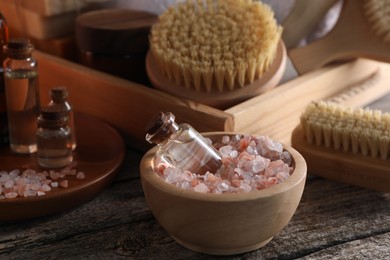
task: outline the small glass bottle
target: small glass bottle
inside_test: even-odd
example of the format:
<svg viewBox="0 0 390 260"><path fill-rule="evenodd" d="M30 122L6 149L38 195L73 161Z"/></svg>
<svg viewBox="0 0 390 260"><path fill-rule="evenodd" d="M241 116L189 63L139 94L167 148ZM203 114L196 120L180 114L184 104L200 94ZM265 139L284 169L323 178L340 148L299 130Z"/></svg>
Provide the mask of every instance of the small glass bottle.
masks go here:
<svg viewBox="0 0 390 260"><path fill-rule="evenodd" d="M60 86L52 88L50 92L51 100L48 105L49 107L53 107L54 108L58 111L60 112L64 112L69 117L68 124L71 131L71 139L72 147L73 151L75 149L77 145L76 140L76 135L74 123L74 115L72 107L69 103L68 100L68 92L66 87L62 86Z"/></svg>
<svg viewBox="0 0 390 260"><path fill-rule="evenodd" d="M208 171L214 173L223 164L219 153L212 145L208 143L202 135L196 131L193 127L186 123L178 124L175 121L175 116L169 112L165 114L161 112L156 118L152 120L151 124L147 131L146 138L148 142L157 144L160 148L157 154L163 160L183 170L188 170L197 174L204 174Z"/></svg>
<svg viewBox="0 0 390 260"><path fill-rule="evenodd" d="M37 118L39 111L39 90L37 82L38 78L38 69L36 60L32 58L33 45L28 40L20 39L10 39L4 47L4 51L8 58L3 63L4 72L6 100L7 106L8 124L11 150L17 153L35 153L37 148L36 140Z"/></svg>
<svg viewBox="0 0 390 260"><path fill-rule="evenodd" d="M3 67L2 65L5 59L5 54L3 50L3 46L7 43L8 39L8 28L7 23L3 15L0 12L0 64L1 62L0 71L0 145L3 145L8 144L8 137L9 139L8 128L7 114L6 103L5 92L4 79L4 72Z"/></svg>
<svg viewBox="0 0 390 260"><path fill-rule="evenodd" d="M63 112L59 112L50 107L47 107L42 109L40 116L38 118L38 128L36 133L37 137L37 146L38 144L37 156L38 164L43 167L50 168L56 168L65 166L71 163L73 159L71 140L71 132L68 124L68 117Z"/></svg>

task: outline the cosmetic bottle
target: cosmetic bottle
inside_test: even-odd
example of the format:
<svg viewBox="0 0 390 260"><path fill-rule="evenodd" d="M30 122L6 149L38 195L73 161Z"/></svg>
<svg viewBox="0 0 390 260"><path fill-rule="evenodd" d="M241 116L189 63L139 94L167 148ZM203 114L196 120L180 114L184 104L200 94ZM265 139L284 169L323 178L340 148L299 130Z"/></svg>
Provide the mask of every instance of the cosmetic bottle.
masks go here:
<svg viewBox="0 0 390 260"><path fill-rule="evenodd" d="M214 173L222 165L221 157L218 151L198 132L191 126L185 123L177 124L175 121L175 117L171 112L165 113L160 112L151 122L147 129L146 140L151 143L157 144L159 147L157 154L162 161L169 163L183 170L188 170L197 174L204 174L208 171Z"/></svg>
<svg viewBox="0 0 390 260"><path fill-rule="evenodd" d="M7 57L3 64L5 84L5 92L6 96L7 110L10 145L12 151L23 154L36 152L37 147L36 142L37 117L39 113L39 105L38 70L38 66L36 60L31 56L34 48L32 44L27 39L10 39L4 47L4 51Z"/></svg>
<svg viewBox="0 0 390 260"><path fill-rule="evenodd" d="M37 159L40 166L48 168L56 168L63 167L71 163L73 159L71 139L71 132L68 123L68 118L66 114L55 110L51 107L47 107L42 109L41 113L38 118L38 128L36 133L37 139Z"/></svg>

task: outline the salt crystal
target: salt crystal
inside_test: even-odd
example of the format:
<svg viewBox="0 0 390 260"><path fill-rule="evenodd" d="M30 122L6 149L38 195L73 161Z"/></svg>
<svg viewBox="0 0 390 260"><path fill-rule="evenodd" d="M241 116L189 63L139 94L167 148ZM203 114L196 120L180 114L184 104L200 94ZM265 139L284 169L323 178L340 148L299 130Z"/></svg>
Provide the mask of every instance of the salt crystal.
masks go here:
<svg viewBox="0 0 390 260"><path fill-rule="evenodd" d="M51 187L56 188L59 186L58 182L51 182L51 185L50 183Z"/></svg>
<svg viewBox="0 0 390 260"><path fill-rule="evenodd" d="M233 148L231 145L227 145L225 146L221 146L223 147L219 148L219 151L222 157L230 156L228 155L232 152Z"/></svg>
<svg viewBox="0 0 390 260"><path fill-rule="evenodd" d="M68 188L68 180L62 180L59 184L60 186L64 188Z"/></svg>
<svg viewBox="0 0 390 260"><path fill-rule="evenodd" d="M14 184L14 181L11 179L7 180L4 184L4 187L7 188L12 188Z"/></svg>
<svg viewBox="0 0 390 260"><path fill-rule="evenodd" d="M56 179L60 178L60 173L53 170L52 169L49 173L50 177L52 180L56 180Z"/></svg>
<svg viewBox="0 0 390 260"><path fill-rule="evenodd" d="M19 169L16 169L12 170L10 173L9 171L9 175L12 179L13 178L19 175L20 171Z"/></svg>
<svg viewBox="0 0 390 260"><path fill-rule="evenodd" d="M43 184L41 187L41 190L45 192L52 190L50 189L52 188L48 185L47 184Z"/></svg>
<svg viewBox="0 0 390 260"><path fill-rule="evenodd" d="M37 192L37 196L41 196L45 195L45 192L39 191Z"/></svg>
<svg viewBox="0 0 390 260"><path fill-rule="evenodd" d="M78 172L76 175L76 179L84 179L85 177L85 176L84 172Z"/></svg>
<svg viewBox="0 0 390 260"><path fill-rule="evenodd" d="M222 139L221 143L222 142L224 144L228 144L230 140L230 137L228 136L223 136Z"/></svg>
<svg viewBox="0 0 390 260"><path fill-rule="evenodd" d="M253 172L258 173L265 170L269 165L270 161L270 160L263 157L259 155L257 155L253 161L253 165L252 168Z"/></svg>
<svg viewBox="0 0 390 260"><path fill-rule="evenodd" d="M195 191L203 193L207 193L209 190L209 189L206 184L202 183L200 183L194 187L194 189Z"/></svg>
<svg viewBox="0 0 390 260"><path fill-rule="evenodd" d="M174 167L169 167L165 169L164 174L165 176L166 174L166 182L171 183L177 183L180 179L182 174L180 170Z"/></svg>
<svg viewBox="0 0 390 260"><path fill-rule="evenodd" d="M6 193L5 196L4 194L5 198L9 199L16 198L18 194L15 192L8 192L10 193Z"/></svg>

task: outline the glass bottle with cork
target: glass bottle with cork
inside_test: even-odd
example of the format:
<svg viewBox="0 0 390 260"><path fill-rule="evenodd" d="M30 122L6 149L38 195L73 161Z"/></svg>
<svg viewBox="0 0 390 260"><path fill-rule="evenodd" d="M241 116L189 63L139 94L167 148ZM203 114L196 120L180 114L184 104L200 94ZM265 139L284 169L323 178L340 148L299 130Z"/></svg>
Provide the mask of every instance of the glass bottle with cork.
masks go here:
<svg viewBox="0 0 390 260"><path fill-rule="evenodd" d="M65 166L69 164L73 161L71 138L71 131L68 125L68 116L64 112L60 112L52 107L44 107L42 110L38 118L38 128L36 133L37 139L37 159L40 166L48 168L56 168Z"/></svg>
<svg viewBox="0 0 390 260"><path fill-rule="evenodd" d="M208 171L214 173L223 164L219 153L212 145L208 143L204 137L191 126L185 123L177 124L175 121L175 117L171 112L165 113L161 112L153 119L147 129L146 140L151 143L157 144L159 148L157 155L160 159L181 169L190 171L197 174L204 174Z"/></svg>
<svg viewBox="0 0 390 260"><path fill-rule="evenodd" d="M7 113L6 104L5 91L4 80L4 76L3 63L5 59L5 54L3 50L4 45L7 43L8 39L8 28L6 20L0 11L0 64L1 62L0 71L0 146L7 144L8 144L8 137L9 139L8 128Z"/></svg>
<svg viewBox="0 0 390 260"><path fill-rule="evenodd" d="M34 48L32 44L26 39L10 39L4 47L4 51L7 57L3 65L4 70L5 86L10 144L11 150L17 153L35 153L37 148L36 139L37 119L40 104L39 100L38 75L38 66L36 60L31 56Z"/></svg>
<svg viewBox="0 0 390 260"><path fill-rule="evenodd" d="M74 123L74 115L72 107L68 101L68 92L66 87L64 86L55 86L57 87L53 87L50 91L51 100L47 106L52 107L56 110L64 113L69 117L68 124L71 131L71 139L72 147L73 151L75 149L77 145L76 140L76 135Z"/></svg>

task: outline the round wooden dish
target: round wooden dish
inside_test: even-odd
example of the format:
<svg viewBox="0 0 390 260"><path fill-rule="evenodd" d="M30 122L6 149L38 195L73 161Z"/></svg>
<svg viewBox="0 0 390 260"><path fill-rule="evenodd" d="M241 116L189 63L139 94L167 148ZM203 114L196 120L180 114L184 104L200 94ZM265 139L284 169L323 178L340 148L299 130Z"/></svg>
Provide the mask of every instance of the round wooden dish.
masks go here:
<svg viewBox="0 0 390 260"><path fill-rule="evenodd" d="M0 221L9 221L25 219L42 216L63 211L72 208L92 199L97 194L110 183L124 158L125 150L125 146L121 136L111 127L105 123L97 119L82 113L75 113L75 120L77 143L77 147L74 153L74 159L77 163L76 169L85 173L86 177L80 180L75 178L75 176L65 176L69 183L69 188L54 188L43 196L28 197L26 198L19 197L12 199L4 199L0 200ZM0 160L1 170L27 169L44 170L37 165L36 154L29 156L13 154L8 147L0 149Z"/></svg>
<svg viewBox="0 0 390 260"><path fill-rule="evenodd" d="M267 244L290 220L298 206L304 189L307 171L305 160L296 150L287 146L283 146L292 156L294 169L290 177L284 182L262 190L233 194L220 194L202 193L189 190L185 190L165 182L155 171L154 157L157 151L157 147L153 148L146 153L142 159L140 167L142 185L148 205L156 219L165 230L179 243L185 247L203 253L219 255L226 255L242 253L257 249ZM211 132L203 134L214 142L225 134L231 136L236 133Z"/></svg>
<svg viewBox="0 0 390 260"><path fill-rule="evenodd" d="M179 86L167 78L159 68L153 54L149 51L146 58L146 69L149 79L154 87L179 97L185 98L220 109L225 109L240 103L243 101L272 89L277 86L283 75L285 69L287 57L286 49L283 41L280 41L278 45L276 56L274 61L266 73L264 73L262 77L247 85L241 88L237 88L233 90L228 90L221 92L215 89L210 92L202 91L197 91L194 89L190 89L183 86Z"/></svg>

